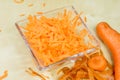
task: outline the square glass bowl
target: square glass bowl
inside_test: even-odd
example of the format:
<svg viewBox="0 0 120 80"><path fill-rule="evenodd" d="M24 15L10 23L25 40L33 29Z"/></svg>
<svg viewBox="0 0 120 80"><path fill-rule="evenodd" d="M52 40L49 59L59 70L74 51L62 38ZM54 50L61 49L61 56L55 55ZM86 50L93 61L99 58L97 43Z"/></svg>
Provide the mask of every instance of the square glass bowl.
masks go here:
<svg viewBox="0 0 120 80"><path fill-rule="evenodd" d="M86 35L85 34L84 40L86 44L92 43L90 44L94 47L90 48L89 48L85 50L78 53L73 54L75 55L68 56L58 61L46 66L47 65L42 65L44 64L44 60L43 62L40 58L38 58L36 53L35 52L31 47L24 34L25 31L23 27L25 27L27 25L28 21L28 20L27 18L23 20L21 20L15 23L16 26L20 34L28 47L29 48L32 55L34 59L37 64L37 67L41 70L45 69L49 69L50 67L50 69L56 67L54 66L59 66L67 61L71 61L73 62L76 58L77 60L77 57L81 56L85 53L88 54L96 52L99 48L99 44L98 42L92 34L91 34L86 25L82 19L83 18L79 17L78 18L81 23L77 28L76 26L76 33L78 33L84 29L89 33ZM72 6L66 6L68 7L57 8L57 9L46 12L41 15L34 15L38 18L41 18L41 16L45 16L49 18L54 17L58 15L58 13L64 13L65 10L73 12L72 13L72 17L77 16L78 14L74 7Z"/></svg>

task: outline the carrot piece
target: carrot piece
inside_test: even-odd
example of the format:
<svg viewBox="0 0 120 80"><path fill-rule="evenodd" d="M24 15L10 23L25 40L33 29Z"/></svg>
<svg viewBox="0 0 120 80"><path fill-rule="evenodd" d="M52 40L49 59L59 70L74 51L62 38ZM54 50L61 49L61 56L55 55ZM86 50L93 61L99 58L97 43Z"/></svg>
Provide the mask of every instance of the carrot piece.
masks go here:
<svg viewBox="0 0 120 80"><path fill-rule="evenodd" d="M21 14L18 16L22 16L20 17L25 16L25 14Z"/></svg>
<svg viewBox="0 0 120 80"><path fill-rule="evenodd" d="M47 77L49 80L49 77L42 74L40 74L32 69L33 68L28 68L28 70L26 70L26 72L33 76L37 76L41 78L42 80L46 80Z"/></svg>
<svg viewBox="0 0 120 80"><path fill-rule="evenodd" d="M5 73L1 76L0 75L0 80L1 80L7 77L8 75L8 71L7 70L3 72Z"/></svg>
<svg viewBox="0 0 120 80"><path fill-rule="evenodd" d="M107 62L105 58L101 55L96 55L92 57L88 60L88 66L93 69L99 71L103 71L107 66Z"/></svg>
<svg viewBox="0 0 120 80"><path fill-rule="evenodd" d="M28 4L28 7L32 7L33 6L32 2L31 4Z"/></svg>
<svg viewBox="0 0 120 80"><path fill-rule="evenodd" d="M41 14L40 15L44 13L42 12L37 12L37 14Z"/></svg>
<svg viewBox="0 0 120 80"><path fill-rule="evenodd" d="M43 3L42 6L45 7L46 5L46 3Z"/></svg>
<svg viewBox="0 0 120 80"><path fill-rule="evenodd" d="M19 4L24 2L24 0L14 0L15 3Z"/></svg>
<svg viewBox="0 0 120 80"><path fill-rule="evenodd" d="M98 35L101 40L103 40L103 41L107 46L110 50L112 54L114 62L115 77L115 80L120 80L120 59L119 61L120 57L120 33L119 33L110 27L109 24L108 24L105 22L101 22L96 26L96 30Z"/></svg>
<svg viewBox="0 0 120 80"><path fill-rule="evenodd" d="M85 15L84 20L86 23L87 21L87 17Z"/></svg>

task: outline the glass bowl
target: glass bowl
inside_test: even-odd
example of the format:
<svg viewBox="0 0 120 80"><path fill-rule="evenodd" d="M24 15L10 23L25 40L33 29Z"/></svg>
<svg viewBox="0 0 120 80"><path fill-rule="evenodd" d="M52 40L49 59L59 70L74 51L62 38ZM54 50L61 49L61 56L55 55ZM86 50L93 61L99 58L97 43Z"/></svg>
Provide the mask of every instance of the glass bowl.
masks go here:
<svg viewBox="0 0 120 80"><path fill-rule="evenodd" d="M40 60L42 59L38 58L35 52L31 47L24 34L25 31L23 27L27 24L28 20L27 18L23 20L17 21L15 24L20 34L28 47L31 52L30 52L35 60L36 64L37 62L37 66L40 70L47 69L52 69L56 67L61 65L62 64L66 63L66 61L72 61L72 62L76 60L77 58L78 57L84 55L84 53L88 54L96 52L99 48L99 44L98 42L92 34L91 34L86 25L82 19L80 16L79 19L81 21L81 25L79 27L78 25L77 32L79 32L83 29L87 30L88 33L84 38L85 43L88 44L89 42L95 47L91 48L90 48L84 51L77 53L75 53L75 54L62 59L58 61L53 63L46 66L47 65L43 65L44 62ZM74 16L78 15L78 14L74 7L72 6L65 6L67 7L58 8L54 10L48 11L44 13L41 15L34 15L38 18L39 18L44 15L45 16L50 18L51 17L56 17L54 16L58 15L58 13L63 13L65 9L66 10L71 11L72 13L73 18Z"/></svg>

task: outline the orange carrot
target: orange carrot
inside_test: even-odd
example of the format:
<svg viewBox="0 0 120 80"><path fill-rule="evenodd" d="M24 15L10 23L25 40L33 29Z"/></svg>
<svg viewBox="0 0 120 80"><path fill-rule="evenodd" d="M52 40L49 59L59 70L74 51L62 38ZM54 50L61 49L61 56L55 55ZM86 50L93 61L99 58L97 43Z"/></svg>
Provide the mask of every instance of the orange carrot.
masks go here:
<svg viewBox="0 0 120 80"><path fill-rule="evenodd" d="M96 55L92 57L88 60L88 66L93 69L98 71L102 71L105 70L106 66L107 68L107 62L105 58L101 55Z"/></svg>
<svg viewBox="0 0 120 80"><path fill-rule="evenodd" d="M113 29L105 22L101 22L96 26L96 30L98 35L101 40L103 40L103 41L107 46L110 50L112 54L114 62L115 77L115 80L120 80L120 33L119 33Z"/></svg>

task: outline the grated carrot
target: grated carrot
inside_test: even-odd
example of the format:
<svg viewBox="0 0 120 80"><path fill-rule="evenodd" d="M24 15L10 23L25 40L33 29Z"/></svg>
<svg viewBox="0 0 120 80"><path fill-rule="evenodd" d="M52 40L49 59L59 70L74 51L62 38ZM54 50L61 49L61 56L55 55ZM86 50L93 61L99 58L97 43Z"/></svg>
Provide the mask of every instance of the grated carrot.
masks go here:
<svg viewBox="0 0 120 80"><path fill-rule="evenodd" d="M31 4L28 4L28 7L32 7L33 6L32 2Z"/></svg>
<svg viewBox="0 0 120 80"><path fill-rule="evenodd" d="M40 74L35 71L31 68L28 68L28 70L26 70L26 72L33 76L37 76L41 78L42 80L46 80L46 78L49 79L49 77L42 74Z"/></svg>
<svg viewBox="0 0 120 80"><path fill-rule="evenodd" d="M24 2L24 0L14 0L15 3L19 4Z"/></svg>
<svg viewBox="0 0 120 80"><path fill-rule="evenodd" d="M87 17L85 15L84 20L86 23L87 21Z"/></svg>
<svg viewBox="0 0 120 80"><path fill-rule="evenodd" d="M18 16L22 16L20 17L25 16L25 14L21 14Z"/></svg>
<svg viewBox="0 0 120 80"><path fill-rule="evenodd" d="M44 3L43 2L42 7L45 7L46 5L46 3Z"/></svg>
<svg viewBox="0 0 120 80"><path fill-rule="evenodd" d="M64 14L60 13L56 16L58 17L54 17L48 18L44 16L42 16L39 18L35 17L37 16L31 16L31 14L28 18L28 22L24 29L27 31L25 32L24 33L24 34L29 44L32 49L35 56L41 65L46 66L50 65L51 64L61 60L67 57L71 56L80 52L84 51L89 48L91 48L94 46L89 46L85 43L84 38L87 34L88 34L86 29L84 29L77 33L77 26L79 26L81 22L79 19L79 15L73 17L71 11L64 10Z"/></svg>
<svg viewBox="0 0 120 80"><path fill-rule="evenodd" d="M0 80L2 80L8 76L8 71L7 70L3 72L5 73L1 76L0 75Z"/></svg>
<svg viewBox="0 0 120 80"><path fill-rule="evenodd" d="M42 12L37 12L37 14L41 14L40 15L44 13Z"/></svg>
<svg viewBox="0 0 120 80"><path fill-rule="evenodd" d="M81 11L80 14L81 15L85 12Z"/></svg>

